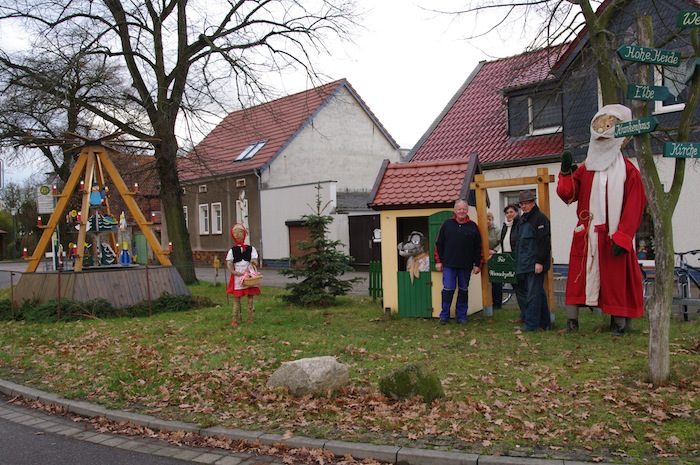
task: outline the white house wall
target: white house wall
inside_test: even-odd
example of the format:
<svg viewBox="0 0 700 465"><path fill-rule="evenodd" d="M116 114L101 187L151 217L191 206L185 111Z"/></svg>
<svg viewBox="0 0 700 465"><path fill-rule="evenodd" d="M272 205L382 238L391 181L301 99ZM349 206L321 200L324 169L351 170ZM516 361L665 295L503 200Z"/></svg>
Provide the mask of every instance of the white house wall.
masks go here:
<svg viewBox="0 0 700 465"><path fill-rule="evenodd" d="M263 188L272 188L290 186L322 180L336 180L338 190L370 191L384 159L394 162L399 160L399 152L391 144L364 110L346 88L342 88L335 97L326 104L313 119L290 143L262 174Z"/></svg>
<svg viewBox="0 0 700 465"><path fill-rule="evenodd" d="M281 260L288 257L290 253L290 248L287 221L301 221L303 216L316 213L317 195L317 183L304 184L279 188L266 189L261 191L261 207L262 239L265 253L264 260ZM321 207L328 205L322 213L331 215L335 220L329 225L328 240L340 240L344 246L337 250L348 255L349 232L347 215L337 215L333 214L336 204L336 182L322 182L320 191L321 201Z"/></svg>
<svg viewBox="0 0 700 465"><path fill-rule="evenodd" d="M484 169L485 180L496 180L530 176L535 176L538 168L546 167L551 175L555 175L555 182L549 185L552 235L552 254L554 264L568 265L573 230L576 225L576 203L567 206L556 194L556 181L560 167L559 163L546 164L493 170ZM700 249L700 242L698 234L700 230L700 217L698 213L698 186L700 186L700 160L687 160L683 189L673 218L674 240L675 251L685 251L693 249ZM489 189L488 193L496 225L502 226L504 221L505 195L519 192L520 188L507 188ZM661 180L668 190L672 181L675 160L655 157ZM535 189L535 185L521 187ZM696 264L700 262L700 257L696 257ZM636 159L631 161L636 164Z"/></svg>

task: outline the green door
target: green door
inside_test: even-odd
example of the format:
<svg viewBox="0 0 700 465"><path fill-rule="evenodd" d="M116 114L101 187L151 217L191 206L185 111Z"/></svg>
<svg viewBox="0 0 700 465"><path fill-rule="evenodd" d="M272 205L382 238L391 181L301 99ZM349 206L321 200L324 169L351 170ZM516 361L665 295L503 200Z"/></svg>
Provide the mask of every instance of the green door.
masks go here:
<svg viewBox="0 0 700 465"><path fill-rule="evenodd" d="M398 271L398 315L401 317L432 318L432 285L430 272L420 272L420 277L415 277L411 283L410 273L406 271Z"/></svg>
<svg viewBox="0 0 700 465"><path fill-rule="evenodd" d="M428 251L430 258L431 270L435 272L434 250L434 246L440 227L445 220L451 218L455 213L451 210L448 210L440 212L434 214L429 217L429 234Z"/></svg>

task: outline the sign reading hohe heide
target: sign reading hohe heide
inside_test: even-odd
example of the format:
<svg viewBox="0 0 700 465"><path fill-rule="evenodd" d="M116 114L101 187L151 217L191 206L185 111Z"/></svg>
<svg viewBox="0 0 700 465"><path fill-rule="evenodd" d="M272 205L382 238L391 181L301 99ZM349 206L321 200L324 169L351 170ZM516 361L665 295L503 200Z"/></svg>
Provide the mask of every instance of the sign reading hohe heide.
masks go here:
<svg viewBox="0 0 700 465"><path fill-rule="evenodd" d="M616 124L614 131L614 135L616 138L637 135L652 132L655 130L658 125L658 121L656 117L649 117L651 118L646 118L628 121Z"/></svg>
<svg viewBox="0 0 700 465"><path fill-rule="evenodd" d="M680 65L681 57L681 53L678 51L659 49L630 45L625 44L618 48L617 52L621 58L625 60L653 64L657 64L665 66L677 67Z"/></svg>
<svg viewBox="0 0 700 465"><path fill-rule="evenodd" d="M666 142L664 145L664 150L663 157L680 158L700 158L700 143L682 142L683 143Z"/></svg>

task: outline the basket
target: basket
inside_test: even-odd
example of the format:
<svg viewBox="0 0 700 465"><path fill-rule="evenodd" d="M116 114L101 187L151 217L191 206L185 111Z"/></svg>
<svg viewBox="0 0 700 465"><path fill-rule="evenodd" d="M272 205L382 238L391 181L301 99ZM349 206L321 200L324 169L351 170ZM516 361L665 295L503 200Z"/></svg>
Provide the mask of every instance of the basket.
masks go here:
<svg viewBox="0 0 700 465"><path fill-rule="evenodd" d="M263 275L259 273L255 267L251 266L249 270L244 277L242 281L243 285L248 287L252 287L259 286L263 279Z"/></svg>

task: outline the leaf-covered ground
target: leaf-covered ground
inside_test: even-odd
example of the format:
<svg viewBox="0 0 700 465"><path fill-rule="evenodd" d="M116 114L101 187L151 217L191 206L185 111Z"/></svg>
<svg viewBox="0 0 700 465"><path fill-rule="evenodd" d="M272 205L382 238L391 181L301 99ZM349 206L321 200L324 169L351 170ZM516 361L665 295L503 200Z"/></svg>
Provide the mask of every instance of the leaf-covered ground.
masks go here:
<svg viewBox="0 0 700 465"><path fill-rule="evenodd" d="M385 318L379 305L367 299L345 298L339 307L317 310L289 307L268 295L258 300L255 324L234 330L230 328L230 310L219 290L198 286L192 291L217 297L224 306L145 318L42 325L10 322L0 328L0 376L70 397L169 419L284 434L481 453L629 463L698 463L700 459L700 379L699 373L700 317L687 322L673 319L671 339L672 380L657 388L646 383L648 334L645 320L636 321L632 335L613 339L607 330L608 317L584 313L580 332L569 336L560 331L522 334L516 330L517 309L503 309L490 321L474 315L467 326L438 326L434 320ZM350 386L331 397L297 399L266 387L267 379L283 361L330 354L350 368ZM403 363L423 362L441 378L447 397L427 405L419 399L397 402L383 397L377 390L377 379Z"/></svg>

